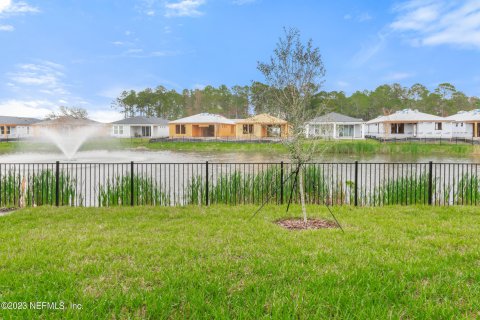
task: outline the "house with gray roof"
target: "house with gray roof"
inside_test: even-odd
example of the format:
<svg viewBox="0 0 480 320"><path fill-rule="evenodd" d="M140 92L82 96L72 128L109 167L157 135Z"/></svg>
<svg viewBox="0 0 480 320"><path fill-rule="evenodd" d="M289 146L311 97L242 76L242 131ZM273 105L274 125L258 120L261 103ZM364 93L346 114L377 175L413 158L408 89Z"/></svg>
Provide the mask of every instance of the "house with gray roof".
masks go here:
<svg viewBox="0 0 480 320"><path fill-rule="evenodd" d="M342 139L364 139L364 130L365 122L361 119L356 118L333 112L317 117L308 122L305 129L307 137L312 138Z"/></svg>
<svg viewBox="0 0 480 320"><path fill-rule="evenodd" d="M32 125L41 121L41 120L33 118L22 117L0 116L0 139L23 139L32 137L33 135Z"/></svg>
<svg viewBox="0 0 480 320"><path fill-rule="evenodd" d="M417 110L407 109L403 109L388 115L380 116L367 122L365 131L367 136L384 139L426 138L441 139L452 139L452 120L447 118L442 117L421 112Z"/></svg>
<svg viewBox="0 0 480 320"><path fill-rule="evenodd" d="M111 123L110 134L113 137L123 138L142 137L154 138L169 137L168 120L156 117L135 116L117 121Z"/></svg>

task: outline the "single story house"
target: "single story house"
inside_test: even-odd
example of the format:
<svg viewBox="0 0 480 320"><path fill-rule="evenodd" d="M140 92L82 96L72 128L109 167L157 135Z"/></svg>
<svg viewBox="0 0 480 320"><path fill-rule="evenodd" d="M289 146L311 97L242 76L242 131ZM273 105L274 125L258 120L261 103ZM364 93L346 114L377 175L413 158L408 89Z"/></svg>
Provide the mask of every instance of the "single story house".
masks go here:
<svg viewBox="0 0 480 320"><path fill-rule="evenodd" d="M364 130L365 124L362 119L356 118L333 112L317 117L313 119L306 124L305 133L307 137L314 138L319 137L323 138L344 139L364 139Z"/></svg>
<svg viewBox="0 0 480 320"><path fill-rule="evenodd" d="M20 117L0 116L0 139L20 139L29 138L33 136L33 132L32 127L33 124L42 121L34 118Z"/></svg>
<svg viewBox="0 0 480 320"><path fill-rule="evenodd" d="M95 121L90 119L84 118L77 118L70 116L60 116L60 117L53 119L46 120L35 123L32 127L34 131L34 136L40 137L44 134L41 132L48 129L53 130L63 135L68 136L82 130L95 130L95 136L108 136L108 127L106 124Z"/></svg>
<svg viewBox="0 0 480 320"><path fill-rule="evenodd" d="M480 138L480 109L475 110L467 111L461 111L454 115L445 118L451 122L452 128L452 134L454 138L475 138L473 139Z"/></svg>
<svg viewBox="0 0 480 320"><path fill-rule="evenodd" d="M246 119L239 119L235 120L236 124L236 137L239 139L251 139L274 138L284 138L288 136L289 129L288 122L279 118L277 118L268 114L259 114Z"/></svg>
<svg viewBox="0 0 480 320"><path fill-rule="evenodd" d="M235 121L220 115L207 113L198 114L172 121L169 122L169 138L207 138L211 137L220 138L234 138L235 136L236 125Z"/></svg>
<svg viewBox="0 0 480 320"><path fill-rule="evenodd" d="M168 122L169 121L161 118L153 117L136 116L116 121L111 123L110 134L113 137L125 138L138 137L148 137L153 138L168 137L169 135Z"/></svg>
<svg viewBox="0 0 480 320"><path fill-rule="evenodd" d="M396 112L390 115L380 116L366 123L366 131L365 135L373 137L385 139L404 138L452 138L452 123L448 120L442 117L437 116L420 112L417 110L405 109Z"/></svg>

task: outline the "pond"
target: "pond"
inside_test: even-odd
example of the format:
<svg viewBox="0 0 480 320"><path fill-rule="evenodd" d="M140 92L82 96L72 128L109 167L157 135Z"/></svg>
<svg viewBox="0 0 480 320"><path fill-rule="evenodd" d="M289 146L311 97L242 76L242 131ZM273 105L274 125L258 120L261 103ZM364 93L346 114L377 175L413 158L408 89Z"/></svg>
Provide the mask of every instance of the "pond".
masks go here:
<svg viewBox="0 0 480 320"><path fill-rule="evenodd" d="M82 151L77 153L74 158L69 160L63 155L59 153L33 153L25 152L0 155L0 163L49 163L57 161L66 162L91 163L126 163L132 161L142 163L201 163L206 161L218 163L257 163L278 162L282 161L289 162L288 155L271 152L241 152L237 153L227 152L188 152L166 151L134 150L106 151L99 150L97 151ZM406 162L411 163L423 163L431 161L438 163L480 163L480 156L443 156L439 155L431 156L408 154L382 154L372 155L350 154L324 154L315 157L314 162L352 162L357 161L361 162L376 163Z"/></svg>

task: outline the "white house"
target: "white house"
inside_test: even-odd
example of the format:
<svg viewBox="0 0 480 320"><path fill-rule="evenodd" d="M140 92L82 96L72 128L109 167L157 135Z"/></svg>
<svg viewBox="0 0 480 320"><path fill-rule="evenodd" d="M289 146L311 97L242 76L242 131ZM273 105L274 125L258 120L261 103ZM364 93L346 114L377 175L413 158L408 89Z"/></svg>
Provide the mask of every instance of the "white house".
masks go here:
<svg viewBox="0 0 480 320"><path fill-rule="evenodd" d="M23 139L33 137L32 125L41 121L41 120L33 118L18 117L0 116L0 139Z"/></svg>
<svg viewBox="0 0 480 320"><path fill-rule="evenodd" d="M168 120L163 119L161 118L153 117L136 116L110 123L111 127L110 135L114 137L123 138L140 137L159 138L164 137L168 137L169 132L168 129Z"/></svg>
<svg viewBox="0 0 480 320"><path fill-rule="evenodd" d="M364 121L361 119L351 117L333 112L313 119L306 124L306 136L311 138L315 137L339 139L364 139Z"/></svg>
<svg viewBox="0 0 480 320"><path fill-rule="evenodd" d="M469 111L461 111L454 115L447 117L446 119L452 122L452 133L454 138L466 138L470 139L472 138L476 139L480 139L480 109Z"/></svg>
<svg viewBox="0 0 480 320"><path fill-rule="evenodd" d="M366 136L375 137L384 139L419 138L452 138L452 122L445 118L420 112L417 110L405 109L396 112L390 115L380 116L366 123Z"/></svg>

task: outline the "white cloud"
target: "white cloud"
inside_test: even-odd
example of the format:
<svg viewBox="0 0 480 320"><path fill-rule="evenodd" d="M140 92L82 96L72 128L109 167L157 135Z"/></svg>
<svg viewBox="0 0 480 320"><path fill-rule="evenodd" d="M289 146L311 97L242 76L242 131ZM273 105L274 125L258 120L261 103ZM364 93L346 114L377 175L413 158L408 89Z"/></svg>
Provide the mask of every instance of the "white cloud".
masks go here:
<svg viewBox="0 0 480 320"><path fill-rule="evenodd" d="M49 101L45 100L21 100L12 99L8 100L0 101L0 114L7 116L29 117L38 118L44 118L48 114L54 110L56 110L56 106Z"/></svg>
<svg viewBox="0 0 480 320"><path fill-rule="evenodd" d="M204 84L197 83L193 85L193 89L196 90L196 89L201 90L202 90L207 86Z"/></svg>
<svg viewBox="0 0 480 320"><path fill-rule="evenodd" d="M0 15L4 17L8 17L9 16L30 13L37 13L41 11L36 7L34 7L23 1L1 0L0 1Z"/></svg>
<svg viewBox="0 0 480 320"><path fill-rule="evenodd" d="M22 1L0 0L0 19L7 19L14 16L27 14L28 13L35 13L40 12L38 8L31 6L27 3ZM10 31L10 32L15 30L14 26L9 24L7 25L0 25L0 31Z"/></svg>
<svg viewBox="0 0 480 320"><path fill-rule="evenodd" d="M384 80L391 81L398 81L413 77L413 74L405 72L393 72L384 77Z"/></svg>
<svg viewBox="0 0 480 320"><path fill-rule="evenodd" d="M166 10L165 17L191 17L200 16L204 13L200 11L199 7L205 4L206 0L183 0L173 3L166 3L165 6Z"/></svg>
<svg viewBox="0 0 480 320"><path fill-rule="evenodd" d="M396 18L390 25L391 29L408 37L412 45L418 45L416 46L452 45L463 48L475 48L480 49L480 1L476 0L412 0L401 3L393 9L397 14Z"/></svg>
<svg viewBox="0 0 480 320"><path fill-rule="evenodd" d="M373 58L379 52L385 47L389 33L380 32L367 44L362 46L362 48L357 52L353 58L353 62L355 66L359 66L363 65Z"/></svg>
<svg viewBox="0 0 480 320"><path fill-rule="evenodd" d="M342 88L345 88L350 86L350 83L349 83L345 81L339 80L338 82L337 80L337 85Z"/></svg>
<svg viewBox="0 0 480 320"><path fill-rule="evenodd" d="M236 5L243 5L250 4L256 2L256 0L233 0L232 3Z"/></svg>
<svg viewBox="0 0 480 320"><path fill-rule="evenodd" d="M368 21L372 19L372 16L367 12L363 12L363 13L352 15L354 14L345 14L343 18L345 19L343 20L353 20L357 22L364 22Z"/></svg>
<svg viewBox="0 0 480 320"><path fill-rule="evenodd" d="M11 25L0 25L0 31L5 31L9 32L14 31L15 28Z"/></svg>
<svg viewBox="0 0 480 320"><path fill-rule="evenodd" d="M363 22L368 21L372 19L372 16L367 12L363 13L362 13L356 17L359 22Z"/></svg>
<svg viewBox="0 0 480 320"><path fill-rule="evenodd" d="M0 0L0 13L2 12L11 5L11 0Z"/></svg>
<svg viewBox="0 0 480 320"><path fill-rule="evenodd" d="M7 74L10 82L16 87L27 87L24 89L32 90L36 90L40 93L51 95L67 95L70 93L66 90L66 86L63 82L64 75L63 70L64 70L63 66L49 61L43 61L36 64L32 63L19 65L16 71Z"/></svg>
<svg viewBox="0 0 480 320"><path fill-rule="evenodd" d="M89 118L93 120L105 123L107 123L123 119L124 117L123 115L118 112L110 110L92 110L94 111L89 111Z"/></svg>

